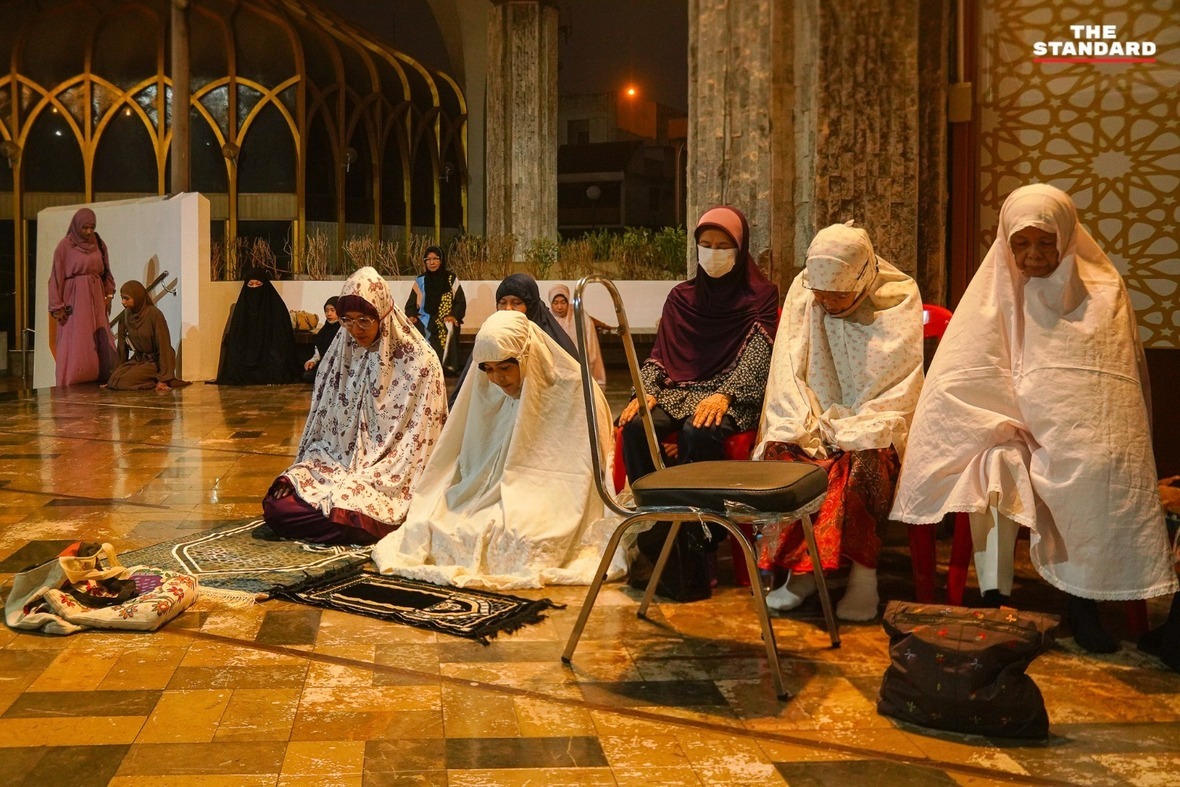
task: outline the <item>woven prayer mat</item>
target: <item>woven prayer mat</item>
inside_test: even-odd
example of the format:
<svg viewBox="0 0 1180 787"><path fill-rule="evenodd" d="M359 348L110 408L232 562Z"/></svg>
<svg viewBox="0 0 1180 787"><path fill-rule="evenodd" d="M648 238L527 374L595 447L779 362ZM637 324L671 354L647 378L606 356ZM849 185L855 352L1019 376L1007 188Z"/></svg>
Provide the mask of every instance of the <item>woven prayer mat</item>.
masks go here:
<svg viewBox="0 0 1180 787"><path fill-rule="evenodd" d="M147 565L194 575L202 586L221 589L265 593L349 571L368 560L371 548L358 546L331 546L277 538L262 519L224 525L205 531L184 536L120 555L123 565Z"/></svg>
<svg viewBox="0 0 1180 787"><path fill-rule="evenodd" d="M511 632L523 626L543 621L545 609L562 607L547 599L533 600L485 591L442 586L364 571L313 582L299 588L289 588L275 592L272 597L401 623L415 627L476 640L484 644L501 632Z"/></svg>

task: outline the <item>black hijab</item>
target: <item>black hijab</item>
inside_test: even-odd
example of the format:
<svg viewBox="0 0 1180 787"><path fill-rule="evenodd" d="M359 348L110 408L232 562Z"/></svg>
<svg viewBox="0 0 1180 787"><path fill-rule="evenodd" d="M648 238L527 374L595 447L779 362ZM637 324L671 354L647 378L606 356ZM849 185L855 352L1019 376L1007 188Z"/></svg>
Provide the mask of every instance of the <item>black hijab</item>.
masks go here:
<svg viewBox="0 0 1180 787"><path fill-rule="evenodd" d="M446 265L446 257L441 247L432 245L426 248L424 257L432 252L436 253L440 259L439 269L433 272L424 267L423 278L424 295L421 310L431 316L432 320L437 319L439 306L442 298L451 288L451 274Z"/></svg>
<svg viewBox="0 0 1180 787"><path fill-rule="evenodd" d="M243 285L223 341L222 354L217 383L243 385L296 383L300 378L291 319L285 304L271 282L266 270L250 268L243 273ZM251 279L263 282L261 287L249 287Z"/></svg>
<svg viewBox="0 0 1180 787"><path fill-rule="evenodd" d="M339 320L339 314L337 311L337 320L334 322L327 321L315 335L314 340L314 344L321 358L325 357L328 349L341 327ZM338 296L333 296L326 301L324 305L324 311L330 306L336 308L338 300Z"/></svg>
<svg viewBox="0 0 1180 787"><path fill-rule="evenodd" d="M569 335L559 323L541 298L536 280L531 275L518 273L506 277L500 284L496 293L497 304L504 296L512 295L523 301L527 306L526 317L576 359L579 357L575 345Z"/></svg>

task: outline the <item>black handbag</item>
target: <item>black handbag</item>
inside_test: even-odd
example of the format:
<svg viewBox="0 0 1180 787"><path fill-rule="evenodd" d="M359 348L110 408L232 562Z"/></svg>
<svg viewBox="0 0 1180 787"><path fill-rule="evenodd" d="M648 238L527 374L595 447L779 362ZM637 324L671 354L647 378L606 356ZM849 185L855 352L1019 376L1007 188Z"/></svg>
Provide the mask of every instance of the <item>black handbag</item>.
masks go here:
<svg viewBox="0 0 1180 787"><path fill-rule="evenodd" d="M681 524L657 587L658 594L675 601L688 602L710 598L712 583L710 568L711 557L700 525L694 522ZM640 553L632 562L630 569L630 586L640 590L646 587L671 526L669 522L658 522L640 534L635 541Z"/></svg>
<svg viewBox="0 0 1180 787"><path fill-rule="evenodd" d="M1005 738L1042 739L1047 738L1049 721L1040 690L1025 671L1032 660L1052 643L1052 631L1060 621L1056 616L1008 609L978 609L893 601L887 605L882 624L890 638L891 663L884 676L877 705L879 714L933 729Z"/></svg>

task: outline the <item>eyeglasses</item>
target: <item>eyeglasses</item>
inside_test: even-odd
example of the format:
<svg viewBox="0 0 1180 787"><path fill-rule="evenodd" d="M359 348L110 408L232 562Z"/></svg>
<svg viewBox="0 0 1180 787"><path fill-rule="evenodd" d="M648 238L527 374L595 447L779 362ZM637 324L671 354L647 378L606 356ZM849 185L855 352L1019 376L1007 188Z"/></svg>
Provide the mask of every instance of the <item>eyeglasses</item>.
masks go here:
<svg viewBox="0 0 1180 787"><path fill-rule="evenodd" d="M425 256L425 262L441 262L441 258L435 255Z"/></svg>
<svg viewBox="0 0 1180 787"><path fill-rule="evenodd" d="M377 320L367 316L363 316L358 318L340 318L339 322L347 329L356 327L362 330L367 330L377 323Z"/></svg>

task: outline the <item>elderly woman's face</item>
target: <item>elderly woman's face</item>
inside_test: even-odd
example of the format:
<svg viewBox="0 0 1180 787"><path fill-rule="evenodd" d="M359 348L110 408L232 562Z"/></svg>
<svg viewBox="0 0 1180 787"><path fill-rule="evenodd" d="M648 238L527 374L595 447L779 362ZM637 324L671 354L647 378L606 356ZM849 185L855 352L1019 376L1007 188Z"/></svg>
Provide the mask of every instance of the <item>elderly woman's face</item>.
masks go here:
<svg viewBox="0 0 1180 787"><path fill-rule="evenodd" d="M828 313L834 315L842 313L851 308L856 300L858 293L851 292L812 290L812 294L816 303Z"/></svg>
<svg viewBox="0 0 1180 787"><path fill-rule="evenodd" d="M425 266L429 272L436 272L440 267L442 262L440 256L433 251L426 254L425 259Z"/></svg>
<svg viewBox="0 0 1180 787"><path fill-rule="evenodd" d="M701 232L700 237L696 240L698 245L705 248L716 249L735 249L738 247L730 236L723 231L718 229L710 228Z"/></svg>
<svg viewBox="0 0 1180 787"><path fill-rule="evenodd" d="M489 382L501 388L506 395L512 398L519 398L521 390L521 376L519 364L511 359L492 363L486 362L479 365L480 369L487 375Z"/></svg>
<svg viewBox="0 0 1180 787"><path fill-rule="evenodd" d="M563 294L558 294L554 296L551 304L551 308L554 314L560 318L564 318L567 314L570 308L568 299Z"/></svg>
<svg viewBox="0 0 1180 787"><path fill-rule="evenodd" d="M499 299L497 305L497 310L501 311L508 310L514 310L523 313L527 313L528 307L524 300L514 295L506 295Z"/></svg>
<svg viewBox="0 0 1180 787"><path fill-rule="evenodd" d="M1014 257L1017 268L1025 278L1042 278L1051 275L1061 263L1057 245L1057 235L1038 228L1029 226L1014 233L1009 237L1009 245Z"/></svg>

